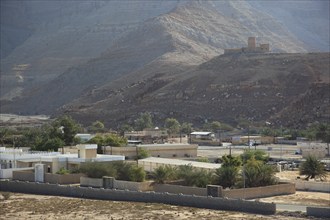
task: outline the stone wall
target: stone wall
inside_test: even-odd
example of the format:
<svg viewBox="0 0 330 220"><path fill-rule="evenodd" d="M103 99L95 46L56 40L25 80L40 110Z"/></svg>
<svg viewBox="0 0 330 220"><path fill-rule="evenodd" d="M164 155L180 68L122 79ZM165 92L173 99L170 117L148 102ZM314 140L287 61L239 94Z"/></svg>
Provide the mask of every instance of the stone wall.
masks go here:
<svg viewBox="0 0 330 220"><path fill-rule="evenodd" d="M163 144L156 145L158 144L154 144L152 145L141 145L137 146L139 150L140 149L143 149L147 151L151 155L149 156L158 157L168 158L179 157L196 157L197 155L197 151L198 145L181 144L161 145ZM122 155L126 157L127 158L135 158L137 153L137 151L136 147L131 146L133 147L106 147L105 149L105 153L107 154L118 155Z"/></svg>
<svg viewBox="0 0 330 220"><path fill-rule="evenodd" d="M61 185L37 183L14 181L0 181L0 187L2 191L6 191L23 193L27 193L47 195L64 196L83 198L119 201L145 202L150 203L160 203L181 206L187 206L191 207L212 209L219 210L225 210L245 212L261 214L274 214L276 211L276 205L272 203L268 203L230 199L218 198L202 196L197 196L178 194L147 192L129 191L91 188L87 188L74 186L65 186Z"/></svg>
<svg viewBox="0 0 330 220"><path fill-rule="evenodd" d="M164 184L155 184L153 189L154 189L155 192L165 192L179 194L192 195L203 196L207 196L207 192L206 188L191 187L185 186L174 185Z"/></svg>
<svg viewBox="0 0 330 220"><path fill-rule="evenodd" d="M82 174L67 174L63 175L57 174L45 173L44 176L44 182L48 183L59 184L71 184L80 183L80 177L84 175ZM35 180L35 176L34 172L30 171L14 171L13 174L13 180L16 180L34 182Z"/></svg>
<svg viewBox="0 0 330 220"><path fill-rule="evenodd" d="M54 174L46 173L45 176L45 182L49 183L60 184L75 184L80 183L80 177L84 176L82 175L84 174L64 174L66 175Z"/></svg>
<svg viewBox="0 0 330 220"><path fill-rule="evenodd" d="M290 183L286 183L284 184L280 184L268 186L238 189L222 190L221 192L221 196L219 197L226 197L236 199L250 199L266 197L282 195L294 194L296 192L295 185L296 184Z"/></svg>
<svg viewBox="0 0 330 220"><path fill-rule="evenodd" d="M316 182L308 181L298 180L296 181L295 182L296 188L297 190L310 191L325 192L330 193L330 184L327 182Z"/></svg>
<svg viewBox="0 0 330 220"><path fill-rule="evenodd" d="M31 171L15 171L14 170L12 179L15 180L25 181L34 182L35 180L35 175L33 171L34 170L29 170Z"/></svg>
<svg viewBox="0 0 330 220"><path fill-rule="evenodd" d="M320 218L329 218L330 216L330 208L328 207L308 207L306 208L307 214L308 216L312 216Z"/></svg>
<svg viewBox="0 0 330 220"><path fill-rule="evenodd" d="M153 191L153 181L137 182L128 181L116 180L115 178L111 177L95 178L91 178L82 176L80 179L80 185L86 187L105 188L117 189L122 190L141 191ZM109 186L105 186L106 183L104 183L104 178L110 179L111 184Z"/></svg>
<svg viewBox="0 0 330 220"><path fill-rule="evenodd" d="M112 177L103 177L106 178L111 178L111 187L104 186L103 179L90 178L86 177L80 177L80 185L85 187L106 188L110 188L122 190L141 191L153 191L163 193L169 193L189 195L203 196L207 196L207 188L192 187L186 186L167 184L154 184L150 181L142 182L135 182L116 180ZM223 197L235 199L250 199L266 197L273 196L293 194L296 192L295 188L295 184L291 183L286 183L282 184L274 185L270 186L239 189L234 189L226 190L219 186L214 187L219 187L219 191L218 195L211 195L214 197Z"/></svg>
<svg viewBox="0 0 330 220"><path fill-rule="evenodd" d="M117 189L124 190L139 191L152 191L153 189L153 185L152 187L153 181L137 182L126 181L118 180L114 180L114 188Z"/></svg>
<svg viewBox="0 0 330 220"><path fill-rule="evenodd" d="M103 186L103 179L99 178L91 178L82 176L81 178L80 176L80 186L87 187L102 188Z"/></svg>

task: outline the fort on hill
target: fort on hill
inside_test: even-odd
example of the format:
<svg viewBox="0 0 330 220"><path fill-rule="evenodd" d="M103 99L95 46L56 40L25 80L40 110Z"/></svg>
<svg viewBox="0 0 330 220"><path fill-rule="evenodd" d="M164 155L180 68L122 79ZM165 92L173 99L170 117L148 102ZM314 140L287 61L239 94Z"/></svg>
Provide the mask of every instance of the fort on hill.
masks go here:
<svg viewBox="0 0 330 220"><path fill-rule="evenodd" d="M249 37L248 40L248 46L246 47L231 49L226 49L224 50L224 54L228 54L243 53L266 53L270 51L269 46L269 44L259 44L258 48L256 45L256 38L254 37Z"/></svg>

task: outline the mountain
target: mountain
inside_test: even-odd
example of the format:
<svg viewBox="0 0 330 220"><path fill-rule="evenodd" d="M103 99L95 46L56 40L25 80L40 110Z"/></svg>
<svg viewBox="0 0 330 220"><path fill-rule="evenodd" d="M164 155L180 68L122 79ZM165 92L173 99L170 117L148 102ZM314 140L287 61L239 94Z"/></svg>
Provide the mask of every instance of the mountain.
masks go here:
<svg viewBox="0 0 330 220"><path fill-rule="evenodd" d="M295 80L300 71L310 75L305 59L313 59L321 58L322 69L312 65L313 71L321 72L321 82L324 83L323 72L328 68L323 61L327 54L282 54L286 53L307 53L312 46L300 38L308 29L298 35L290 30L289 25L280 22L276 16L265 9L269 6L261 4L254 5L249 1L154 1L51 1L18 4L11 1L1 1L1 10L10 11L5 15L6 27L0 36L16 35L8 30L13 27L20 31L28 22L31 27L21 40L8 41L9 37L1 37L1 44L6 41L7 49L1 51L1 112L28 114L49 114L70 113L85 122L101 118L112 126L126 120L131 120L140 112L149 111L159 118L164 118L172 115L199 123L206 119L219 118L217 105L213 106L212 102L200 105L202 99L195 91L202 93L216 84L232 89L250 82L261 84L280 80L280 71L287 72L287 76ZM250 107L251 111L237 111L241 103L229 96L235 106L219 111L224 120L234 123L240 118L255 116L254 121L263 120L284 110L284 105L288 104L300 94L306 93L311 84L319 81L308 75L305 85L290 89L287 83L279 91L285 95L285 101L278 107L268 105L258 108ZM245 47L249 36L257 36L257 43L270 43L272 53L267 55L236 55L239 57L222 56L224 49ZM214 65L219 70L227 70L215 78L211 73L204 74L204 67ZM297 76L289 72L293 67L289 66L281 67L281 62L286 59L294 60ZM183 97L194 100L182 106L176 100ZM258 72L258 76L263 72L270 72L270 76L266 75L258 79L252 72ZM13 19L15 12L23 17ZM214 99L220 98L223 94L217 94ZM187 86L187 90L181 91L183 85ZM193 97L185 96L192 91ZM272 58L277 65L272 67ZM276 80L272 78L274 73ZM219 65L214 64L215 60Z"/></svg>
<svg viewBox="0 0 330 220"><path fill-rule="evenodd" d="M278 125L287 125L293 127L302 127L311 122L328 120L329 112L328 108L330 99L329 86L329 53L311 53L309 54L259 54L221 55L188 71L180 73L174 78L159 75L116 90L107 90L97 89L66 106L62 111L73 115L77 118L94 120L100 118L112 126L125 121L131 121L136 118L139 112L149 111L161 121L170 116L174 117L182 121L189 121L195 124L202 124L206 121L218 120L237 125L241 121L247 120L256 123L268 120ZM292 116L293 112L295 116L305 115L298 120ZM286 119L291 116L291 120Z"/></svg>

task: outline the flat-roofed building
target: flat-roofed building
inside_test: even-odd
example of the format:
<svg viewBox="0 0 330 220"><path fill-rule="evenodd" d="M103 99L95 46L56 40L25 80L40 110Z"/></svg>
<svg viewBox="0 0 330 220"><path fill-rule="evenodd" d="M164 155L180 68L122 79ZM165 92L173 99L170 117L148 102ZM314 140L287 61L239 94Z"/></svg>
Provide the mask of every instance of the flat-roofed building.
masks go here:
<svg viewBox="0 0 330 220"><path fill-rule="evenodd" d="M157 167L168 165L174 167L178 167L184 165L190 165L195 168L206 170L208 170L208 171L217 169L221 167L221 164L210 163L191 161L177 159L163 158L154 157L150 157L148 158L138 160L138 165L144 168L144 170L150 172L154 171Z"/></svg>

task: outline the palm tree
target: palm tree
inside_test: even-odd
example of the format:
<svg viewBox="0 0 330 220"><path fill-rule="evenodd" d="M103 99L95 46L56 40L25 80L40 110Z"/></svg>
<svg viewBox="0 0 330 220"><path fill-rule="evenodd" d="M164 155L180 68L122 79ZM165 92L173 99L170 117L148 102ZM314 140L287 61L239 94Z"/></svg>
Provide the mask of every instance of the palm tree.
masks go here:
<svg viewBox="0 0 330 220"><path fill-rule="evenodd" d="M308 176L304 179L308 180L311 179L320 178L321 180L325 180L326 178L326 172L323 165L315 156L309 155L306 159L306 161L302 163L302 164L300 167L300 175L305 175Z"/></svg>
<svg viewBox="0 0 330 220"><path fill-rule="evenodd" d="M172 167L168 165L164 165L166 166L161 166L157 168L153 171L152 175L156 183L164 184L166 181L171 180L177 179L176 178L177 174L176 169L176 167Z"/></svg>
<svg viewBox="0 0 330 220"><path fill-rule="evenodd" d="M239 171L238 167L230 166L222 166L222 167L216 170L215 175L214 183L220 185L224 188L230 187L229 188L234 186L238 178Z"/></svg>
<svg viewBox="0 0 330 220"><path fill-rule="evenodd" d="M230 155L223 155L221 161L222 159L222 166L218 169L216 170L215 174L214 183L220 185L225 188L234 186L238 178L239 170L240 165L241 167L242 162L240 158L241 157L234 157Z"/></svg>

